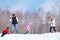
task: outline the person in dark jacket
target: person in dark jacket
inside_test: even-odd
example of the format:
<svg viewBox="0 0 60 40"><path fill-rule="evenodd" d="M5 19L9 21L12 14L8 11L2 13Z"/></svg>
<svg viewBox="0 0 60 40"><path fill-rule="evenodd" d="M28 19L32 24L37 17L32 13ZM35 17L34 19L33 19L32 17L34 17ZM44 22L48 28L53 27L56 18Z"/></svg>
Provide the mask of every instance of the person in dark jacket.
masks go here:
<svg viewBox="0 0 60 40"><path fill-rule="evenodd" d="M8 26L7 28L3 30L1 37L2 37L7 34L10 34L10 31Z"/></svg>
<svg viewBox="0 0 60 40"><path fill-rule="evenodd" d="M17 35L18 33L18 28L17 23L18 25L18 18L14 15L16 14L13 14L10 20L12 22L11 33L15 32L13 31L14 27L16 30Z"/></svg>

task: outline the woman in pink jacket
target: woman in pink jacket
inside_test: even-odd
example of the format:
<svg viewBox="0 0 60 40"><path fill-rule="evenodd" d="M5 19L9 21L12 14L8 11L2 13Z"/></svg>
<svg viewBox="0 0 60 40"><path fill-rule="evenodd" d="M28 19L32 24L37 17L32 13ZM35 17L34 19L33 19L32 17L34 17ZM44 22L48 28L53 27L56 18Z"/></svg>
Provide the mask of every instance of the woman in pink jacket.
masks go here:
<svg viewBox="0 0 60 40"><path fill-rule="evenodd" d="M26 32L23 34L28 34L31 28L31 23L29 23L26 28Z"/></svg>

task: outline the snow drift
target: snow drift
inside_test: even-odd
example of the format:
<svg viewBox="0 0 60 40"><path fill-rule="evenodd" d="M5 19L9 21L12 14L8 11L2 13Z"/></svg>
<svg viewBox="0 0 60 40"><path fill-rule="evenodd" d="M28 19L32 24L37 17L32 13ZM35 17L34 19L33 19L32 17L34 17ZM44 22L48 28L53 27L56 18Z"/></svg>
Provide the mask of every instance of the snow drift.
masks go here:
<svg viewBox="0 0 60 40"><path fill-rule="evenodd" d="M3 37L0 37L0 40L60 40L60 33L58 32L54 33L50 33L40 34L9 34L8 36L8 34ZM1 36L1 32L0 34Z"/></svg>

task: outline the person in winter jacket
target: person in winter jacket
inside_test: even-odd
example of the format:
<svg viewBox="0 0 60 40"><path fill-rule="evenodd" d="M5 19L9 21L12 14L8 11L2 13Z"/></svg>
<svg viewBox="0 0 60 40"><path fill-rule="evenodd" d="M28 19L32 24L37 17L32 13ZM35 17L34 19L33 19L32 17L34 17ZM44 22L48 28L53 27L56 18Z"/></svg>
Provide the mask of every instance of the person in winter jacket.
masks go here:
<svg viewBox="0 0 60 40"><path fill-rule="evenodd" d="M50 31L51 33L52 29L56 32L56 25L55 20L55 16L52 16L51 19L51 24Z"/></svg>
<svg viewBox="0 0 60 40"><path fill-rule="evenodd" d="M29 23L26 28L26 32L23 34L28 34L31 28L31 23Z"/></svg>
<svg viewBox="0 0 60 40"><path fill-rule="evenodd" d="M11 33L15 32L13 30L15 27L17 35L18 33L18 28L17 23L18 25L18 19L15 15L14 13L10 19L11 23L12 23L11 32Z"/></svg>
<svg viewBox="0 0 60 40"><path fill-rule="evenodd" d="M2 37L7 34L10 34L10 31L8 26L7 28L3 30L1 37Z"/></svg>

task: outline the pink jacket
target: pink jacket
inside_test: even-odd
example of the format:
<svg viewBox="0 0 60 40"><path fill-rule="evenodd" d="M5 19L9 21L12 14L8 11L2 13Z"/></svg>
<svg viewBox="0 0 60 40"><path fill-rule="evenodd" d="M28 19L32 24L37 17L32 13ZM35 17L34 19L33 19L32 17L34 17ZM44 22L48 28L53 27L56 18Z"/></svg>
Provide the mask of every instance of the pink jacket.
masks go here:
<svg viewBox="0 0 60 40"><path fill-rule="evenodd" d="M31 24L30 22L27 26L27 30L28 32L31 28Z"/></svg>

